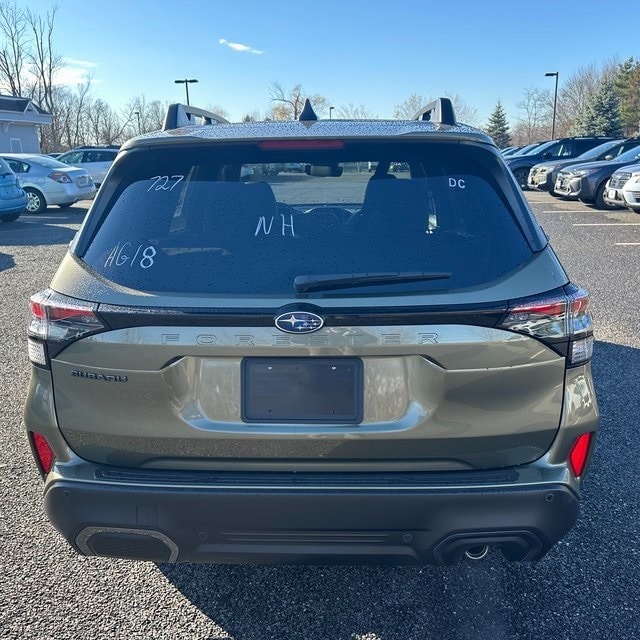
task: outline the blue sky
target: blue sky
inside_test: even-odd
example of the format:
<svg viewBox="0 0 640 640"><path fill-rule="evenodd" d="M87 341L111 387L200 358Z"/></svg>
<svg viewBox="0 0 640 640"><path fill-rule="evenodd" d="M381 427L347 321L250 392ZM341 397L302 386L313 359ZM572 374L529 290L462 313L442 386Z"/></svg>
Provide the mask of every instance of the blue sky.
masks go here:
<svg viewBox="0 0 640 640"><path fill-rule="evenodd" d="M264 113L269 107L269 84L278 80L286 89L300 82L309 93L321 93L336 107L350 103L363 105L379 117L392 117L393 108L414 92L427 97L455 93L477 110L479 124L484 124L500 98L512 123L518 116L517 105L527 87L553 88L554 79L543 76L548 71L559 71L560 84L579 68L613 58L640 57L640 39L625 31L620 21L637 3L621 0L612 19L606 5L594 0L481 1L461 0L454 2L406 0L381 1L328 0L192 1L110 0L86 3L59 0L53 45L67 60L66 78L70 83L89 70L94 78L93 94L120 109L134 96L144 94L148 100L184 101L184 85L174 84L174 78L197 78L199 83L190 87L191 103L199 106L222 105L235 120L254 110ZM29 7L42 15L54 5L51 0L29 0Z"/></svg>

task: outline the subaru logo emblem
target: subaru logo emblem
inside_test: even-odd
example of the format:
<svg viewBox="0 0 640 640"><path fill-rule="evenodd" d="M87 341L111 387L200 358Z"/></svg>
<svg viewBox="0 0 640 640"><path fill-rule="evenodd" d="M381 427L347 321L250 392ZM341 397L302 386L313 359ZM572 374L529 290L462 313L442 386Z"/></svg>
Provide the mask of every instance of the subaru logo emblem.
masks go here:
<svg viewBox="0 0 640 640"><path fill-rule="evenodd" d="M289 312L282 314L275 318L275 326L283 332L294 334L309 333L316 331L322 328L324 324L324 319L316 314L302 311L296 312Z"/></svg>

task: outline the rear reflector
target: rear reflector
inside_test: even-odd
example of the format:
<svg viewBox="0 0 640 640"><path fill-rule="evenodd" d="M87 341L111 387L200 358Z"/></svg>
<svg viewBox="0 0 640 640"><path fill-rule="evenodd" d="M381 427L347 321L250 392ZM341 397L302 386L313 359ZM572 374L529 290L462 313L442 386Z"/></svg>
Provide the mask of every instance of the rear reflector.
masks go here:
<svg viewBox="0 0 640 640"><path fill-rule="evenodd" d="M576 477L580 477L584 471L593 435L593 433L586 433L579 436L571 449L569 456L569 462L573 472Z"/></svg>
<svg viewBox="0 0 640 640"><path fill-rule="evenodd" d="M47 475L51 470L55 459L55 455L51 447L43 435L33 432L29 432L29 435L32 441L33 450L39 469L43 475Z"/></svg>

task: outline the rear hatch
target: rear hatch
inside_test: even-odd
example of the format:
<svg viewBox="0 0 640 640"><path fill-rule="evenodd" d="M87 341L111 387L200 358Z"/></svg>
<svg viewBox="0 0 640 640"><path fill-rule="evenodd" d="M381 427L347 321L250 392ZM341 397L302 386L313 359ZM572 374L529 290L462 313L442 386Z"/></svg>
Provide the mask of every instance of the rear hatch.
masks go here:
<svg viewBox="0 0 640 640"><path fill-rule="evenodd" d="M567 341L545 330L563 322L567 279L495 150L487 145L411 140L333 140L256 143L181 145L122 153L53 284L42 305L80 309L48 345L57 417L66 440L80 456L99 463L165 469L461 469L505 467L533 461L549 448L561 420ZM295 163L305 167L305 173L272 174L273 163ZM410 171L393 173L392 165L405 162ZM522 315L527 303L537 311Z"/></svg>

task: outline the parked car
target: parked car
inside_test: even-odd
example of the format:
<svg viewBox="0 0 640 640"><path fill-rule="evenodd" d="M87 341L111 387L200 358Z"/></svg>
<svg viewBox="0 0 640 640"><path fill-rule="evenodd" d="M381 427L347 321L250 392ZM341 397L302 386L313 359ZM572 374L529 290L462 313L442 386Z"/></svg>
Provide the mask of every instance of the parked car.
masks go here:
<svg viewBox="0 0 640 640"><path fill-rule="evenodd" d="M630 138L625 140L616 140L608 141L589 150L575 158L541 163L533 166L528 176L528 187L532 189L548 191L552 193L558 174L564 167L596 161L611 160L625 152L640 145L640 138Z"/></svg>
<svg viewBox="0 0 640 640"><path fill-rule="evenodd" d="M625 166L615 171L606 183L603 196L605 203L613 207L625 206L640 214L640 164Z"/></svg>
<svg viewBox="0 0 640 640"><path fill-rule="evenodd" d="M596 208L603 209L617 208L621 205L605 202L604 197L607 182L615 171L627 165L637 163L640 158L640 147L637 146L620 155L614 160L586 163L575 166L571 165L564 168L558 175L553 193L569 199L577 199L588 204L593 204Z"/></svg>
<svg viewBox="0 0 640 640"><path fill-rule="evenodd" d="M319 120L308 103L298 121L225 124L183 125L198 108L172 104L162 131L132 139L123 147L49 287L30 298L29 355L33 367L24 418L35 459L44 479L44 505L51 522L78 553L169 562L348 562L352 560L449 564L465 556L478 559L495 546L511 560L538 560L573 526L599 420L590 365L593 340L588 294L570 281L492 140L483 132L457 123L451 102L440 98L416 121ZM241 166L266 167L279 162L305 163L307 180L272 179L241 181ZM372 177L342 167L369 160L379 163ZM409 174L400 180L390 173L390 158L408 164Z"/></svg>
<svg viewBox="0 0 640 640"><path fill-rule="evenodd" d="M29 154L1 154L1 157L18 177L27 197L26 211L35 214L43 212L48 206L55 205L62 207L67 207L79 200L93 198L96 191L95 187L87 171L83 169L71 167L45 155Z"/></svg>
<svg viewBox="0 0 640 640"><path fill-rule="evenodd" d="M111 165L115 159L119 150L119 146L84 146L72 150L57 157L60 162L87 170L97 188L101 185Z"/></svg>
<svg viewBox="0 0 640 640"><path fill-rule="evenodd" d="M550 141L542 144L530 152L523 155L516 155L505 158L505 161L523 190L528 189L528 176L532 167L544 161L558 160L574 158L594 147L613 138L603 137L570 137Z"/></svg>
<svg viewBox="0 0 640 640"><path fill-rule="evenodd" d="M27 204L27 195L21 187L18 179L4 159L0 158L0 221L7 222L16 220L26 208Z"/></svg>
<svg viewBox="0 0 640 640"><path fill-rule="evenodd" d="M535 142L519 148L514 152L509 154L509 156L517 156L526 155L530 153L533 153L535 149L549 141L541 141Z"/></svg>

